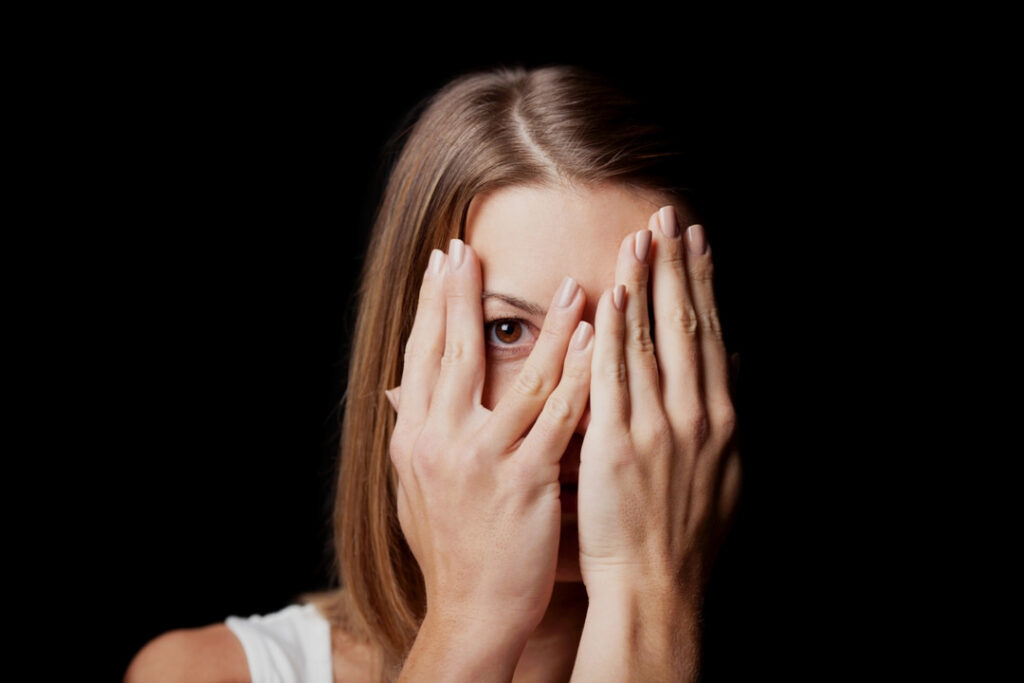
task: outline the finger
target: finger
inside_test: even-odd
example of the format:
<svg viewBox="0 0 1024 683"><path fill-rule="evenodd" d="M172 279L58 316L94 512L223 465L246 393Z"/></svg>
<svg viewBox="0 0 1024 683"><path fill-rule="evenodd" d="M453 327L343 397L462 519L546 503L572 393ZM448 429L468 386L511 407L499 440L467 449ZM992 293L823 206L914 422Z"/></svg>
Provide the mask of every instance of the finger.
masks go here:
<svg viewBox="0 0 1024 683"><path fill-rule="evenodd" d="M699 410L703 410L703 398L701 390L701 350L698 335L699 326L695 307L692 301L686 267L686 250L678 225L674 206L665 206L654 215L658 228L655 234L652 280L652 294L655 323L655 349L662 380L661 389L666 413L674 426L679 428L686 416L693 415Z"/></svg>
<svg viewBox="0 0 1024 683"><path fill-rule="evenodd" d="M742 487L742 469L738 451L733 451L728 454L712 491L706 491L696 499L694 507L698 510L695 522L701 525L707 524L711 527L705 550L705 556L708 560L704 567L703 578L705 583L710 576L714 562L736 520L738 503Z"/></svg>
<svg viewBox="0 0 1024 683"><path fill-rule="evenodd" d="M627 290L625 314L625 326L624 347L632 416L651 415L661 411L660 381L651 333L648 306L648 260L652 235L651 230L643 229L624 239L620 246L616 270L616 282L625 285Z"/></svg>
<svg viewBox="0 0 1024 683"><path fill-rule="evenodd" d="M400 391L401 387L397 386L384 392L386 397L393 408L397 412L399 408Z"/></svg>
<svg viewBox="0 0 1024 683"><path fill-rule="evenodd" d="M630 395L628 389L627 369L623 346L625 331L625 318L624 311L627 296L625 285L618 285L612 290L606 291L598 302L595 318L595 337L591 373L591 389L590 393L591 423L588 431L598 426L620 432L628 430L630 410Z"/></svg>
<svg viewBox="0 0 1024 683"><path fill-rule="evenodd" d="M485 374L481 275L479 262L472 248L457 239L451 239L446 270L443 276L446 310L444 350L433 408L444 412L447 420L459 420L480 402Z"/></svg>
<svg viewBox="0 0 1024 683"><path fill-rule="evenodd" d="M687 245L687 272L689 276L691 291L698 322L698 329L703 367L702 382L708 412L714 424L715 416L730 412L732 407L728 386L728 359L713 290L713 265L710 251L703 226L695 223L688 228L685 240Z"/></svg>
<svg viewBox="0 0 1024 683"><path fill-rule="evenodd" d="M742 469L741 460L738 452L732 452L727 457L722 476L722 489L718 511L720 523L726 531L733 521L742 486Z"/></svg>
<svg viewBox="0 0 1024 683"><path fill-rule="evenodd" d="M504 446L510 446L519 440L538 416L563 373L563 368L570 339L580 320L585 303L585 295L573 278L566 277L556 293L548 310L537 342L519 372L510 390L503 395L495 407L487 427L493 439Z"/></svg>
<svg viewBox="0 0 1024 683"><path fill-rule="evenodd" d="M414 322L404 353L404 363L401 386L405 388L403 399L403 409L399 411L398 420L399 424L422 424L429 410L430 400L438 375L444 345L445 327L445 302L443 288L443 271L447 256L436 248L432 252L420 290Z"/></svg>
<svg viewBox="0 0 1024 683"><path fill-rule="evenodd" d="M535 469L546 482L551 474L557 479L560 460L579 423L587 403L590 387L591 364L594 345L594 327L585 321L579 321L565 355L559 383L544 403L543 409L524 440L520 451L533 455L533 462L525 465ZM553 469L547 470L544 465L553 465Z"/></svg>

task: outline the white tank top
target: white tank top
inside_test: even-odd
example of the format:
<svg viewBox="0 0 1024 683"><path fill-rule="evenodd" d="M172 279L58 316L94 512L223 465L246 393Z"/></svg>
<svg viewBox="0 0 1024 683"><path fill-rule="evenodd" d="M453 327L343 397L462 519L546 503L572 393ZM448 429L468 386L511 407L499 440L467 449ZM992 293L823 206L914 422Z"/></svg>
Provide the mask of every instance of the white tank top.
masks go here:
<svg viewBox="0 0 1024 683"><path fill-rule="evenodd" d="M230 616L224 621L240 640L247 657L252 683L333 683L330 625L313 604L299 605L294 603L279 611L265 615L253 615L247 618Z"/></svg>

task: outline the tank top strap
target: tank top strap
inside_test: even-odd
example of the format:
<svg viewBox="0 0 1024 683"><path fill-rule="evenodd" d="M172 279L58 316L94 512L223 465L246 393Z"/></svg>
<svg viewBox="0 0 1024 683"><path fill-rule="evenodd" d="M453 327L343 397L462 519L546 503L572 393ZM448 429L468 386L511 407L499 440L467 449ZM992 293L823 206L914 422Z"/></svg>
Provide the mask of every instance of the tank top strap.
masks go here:
<svg viewBox="0 0 1024 683"><path fill-rule="evenodd" d="M230 616L224 621L240 641L247 657L252 683L333 683L330 625L313 604L299 605L294 603L277 612L247 617Z"/></svg>

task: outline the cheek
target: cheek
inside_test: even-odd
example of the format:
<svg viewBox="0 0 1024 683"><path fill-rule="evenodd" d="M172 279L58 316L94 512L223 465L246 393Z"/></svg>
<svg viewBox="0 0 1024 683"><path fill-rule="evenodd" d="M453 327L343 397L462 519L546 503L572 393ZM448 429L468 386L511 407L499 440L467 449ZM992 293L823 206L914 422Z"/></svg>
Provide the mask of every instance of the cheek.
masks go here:
<svg viewBox="0 0 1024 683"><path fill-rule="evenodd" d="M486 367L486 377L484 385L482 402L484 407L493 410L501 398L511 387L523 361L503 361L488 359Z"/></svg>

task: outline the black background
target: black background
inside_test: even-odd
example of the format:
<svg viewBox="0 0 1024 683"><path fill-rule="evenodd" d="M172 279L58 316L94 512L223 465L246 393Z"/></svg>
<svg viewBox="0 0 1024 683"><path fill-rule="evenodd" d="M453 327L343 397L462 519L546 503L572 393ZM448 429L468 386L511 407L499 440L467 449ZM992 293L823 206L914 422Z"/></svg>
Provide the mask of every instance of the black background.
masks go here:
<svg viewBox="0 0 1024 683"><path fill-rule="evenodd" d="M897 89L864 55L826 33L812 37L766 30L709 35L688 23L669 31L502 37L455 30L413 40L376 26L368 49L349 42L364 29L347 23L340 31L259 22L136 32L88 45L88 59L63 62L60 102L72 113L54 133L67 160L61 171L78 182L67 206L80 218L60 249L62 327L70 332L48 350L55 379L48 397L65 408L52 419L73 426L71 473L84 502L61 511L56 541L73 582L84 582L74 609L110 616L92 660L101 678L118 678L138 648L162 632L279 610L301 592L326 585L329 526L338 418L356 277L379 188L382 148L408 110L459 72L501 64L579 63L663 97L664 105L685 117L704 174L721 312L730 350L741 352L740 420L746 486L740 515L719 562L706 605L706 680L737 680L768 672L827 679L856 665L844 655L865 594L859 537L847 523L857 434L850 421L851 385L865 361L847 350L859 327L847 318L860 275L848 269L853 254L879 255L877 236L863 235L859 221L886 217L885 196L864 191L868 160L889 131L873 113Z"/></svg>

